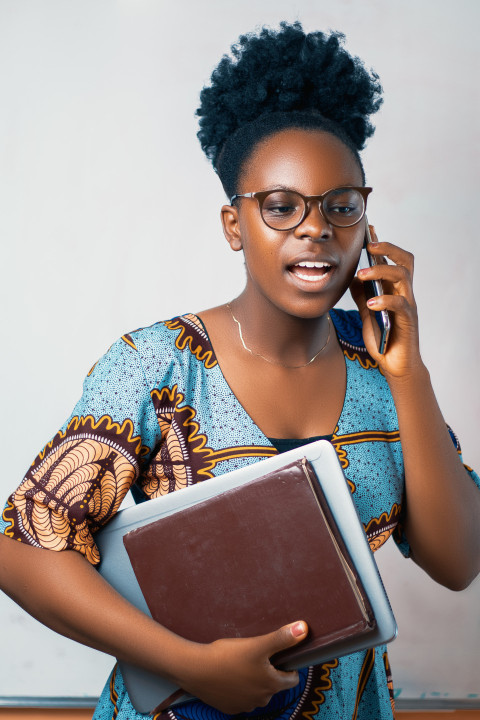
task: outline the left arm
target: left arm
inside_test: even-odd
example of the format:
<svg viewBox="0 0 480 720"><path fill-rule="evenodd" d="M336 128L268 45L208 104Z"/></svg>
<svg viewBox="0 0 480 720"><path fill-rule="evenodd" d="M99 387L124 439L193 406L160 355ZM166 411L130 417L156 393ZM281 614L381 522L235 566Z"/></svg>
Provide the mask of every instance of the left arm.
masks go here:
<svg viewBox="0 0 480 720"><path fill-rule="evenodd" d="M368 247L371 254L387 256L395 265L380 265L360 271L358 275L359 280L381 279L389 293L377 298L367 306L360 283L355 281L351 289L362 318L364 339L368 351L379 364L388 382L396 407L405 466L406 504L405 533L411 547L413 559L436 581L453 590L461 590L468 586L480 571L480 491L462 464L451 439L434 394L428 371L421 358L419 350L417 313L412 287L413 255L391 244L374 242ZM383 356L377 351L369 308L373 310L386 309L393 314L393 326L387 351Z"/></svg>

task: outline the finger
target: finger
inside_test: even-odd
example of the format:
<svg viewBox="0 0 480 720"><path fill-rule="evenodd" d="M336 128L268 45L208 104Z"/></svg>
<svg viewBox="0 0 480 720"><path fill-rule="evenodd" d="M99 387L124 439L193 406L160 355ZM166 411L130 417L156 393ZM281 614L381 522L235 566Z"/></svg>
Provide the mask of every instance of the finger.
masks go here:
<svg viewBox="0 0 480 720"><path fill-rule="evenodd" d="M256 701L254 707L250 708L253 710L257 707L263 707L269 704L272 698L272 696L280 692L296 687L300 681L299 674L297 671L293 671L287 672L279 670L271 666L272 675L271 680L271 686L269 690L265 692L264 696Z"/></svg>
<svg viewBox="0 0 480 720"><path fill-rule="evenodd" d="M363 334L367 349L371 356L375 359L379 358L378 349L378 342L380 334L380 330L377 323L372 321L372 315L367 304L367 300L364 289L363 283L356 278L354 278L350 286L350 290L352 297L358 308L362 322ZM377 308L371 308L374 310Z"/></svg>
<svg viewBox="0 0 480 720"><path fill-rule="evenodd" d="M308 625L303 621L299 621L282 627L261 637L261 645L269 657L283 650L291 647L302 641L308 635Z"/></svg>
<svg viewBox="0 0 480 720"><path fill-rule="evenodd" d="M275 678L276 688L274 694L283 690L290 689L296 687L300 680L298 671L283 671L272 666L273 671L275 674Z"/></svg>
<svg viewBox="0 0 480 720"><path fill-rule="evenodd" d="M386 310L398 316L403 316L410 319L416 316L416 310L407 300L403 295L382 295L377 297L372 298L367 301L368 308L375 311Z"/></svg>
<svg viewBox="0 0 480 720"><path fill-rule="evenodd" d="M409 270L405 266L384 264L381 264L366 268L363 268L358 271L357 276L362 279L374 279L385 280L392 283L407 283L411 285L411 275Z"/></svg>
<svg viewBox="0 0 480 720"><path fill-rule="evenodd" d="M412 280L410 272L406 267L395 265L377 265L369 268L364 268L358 271L357 277L364 282L366 281L379 280L383 282L387 290L397 294L404 295L411 303L415 302L413 293Z"/></svg>
<svg viewBox="0 0 480 720"><path fill-rule="evenodd" d="M386 257L396 265L404 266L409 271L411 276L413 277L414 269L414 255L408 251L391 243L385 242L373 242L368 245L368 250L372 255L377 257L382 256Z"/></svg>

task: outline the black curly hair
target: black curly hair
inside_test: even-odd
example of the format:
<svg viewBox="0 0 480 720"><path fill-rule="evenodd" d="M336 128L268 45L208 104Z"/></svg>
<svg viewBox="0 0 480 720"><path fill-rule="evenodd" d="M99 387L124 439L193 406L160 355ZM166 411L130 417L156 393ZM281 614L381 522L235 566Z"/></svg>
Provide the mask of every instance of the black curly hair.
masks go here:
<svg viewBox="0 0 480 720"><path fill-rule="evenodd" d="M329 35L319 32L305 33L300 22L289 23L281 22L279 31L264 27L258 34L242 35L231 48L232 56L225 55L212 73L210 86L204 87L200 95L200 106L197 111L200 129L198 135L202 148L217 172L228 197L236 194L238 180L242 166L262 139L287 128L318 129L334 134L350 148L363 171L359 153L375 130L368 117L380 108L382 90L378 77L373 71L368 72L359 57L353 57L343 48L344 34L332 31Z"/></svg>

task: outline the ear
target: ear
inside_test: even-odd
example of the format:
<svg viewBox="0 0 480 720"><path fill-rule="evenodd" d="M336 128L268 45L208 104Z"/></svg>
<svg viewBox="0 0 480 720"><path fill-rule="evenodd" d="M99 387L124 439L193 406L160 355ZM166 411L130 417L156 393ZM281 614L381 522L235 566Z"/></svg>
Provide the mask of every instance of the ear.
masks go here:
<svg viewBox="0 0 480 720"><path fill-rule="evenodd" d="M239 221L238 210L235 206L229 205L224 205L221 209L221 220L225 237L232 250L237 252L243 249Z"/></svg>

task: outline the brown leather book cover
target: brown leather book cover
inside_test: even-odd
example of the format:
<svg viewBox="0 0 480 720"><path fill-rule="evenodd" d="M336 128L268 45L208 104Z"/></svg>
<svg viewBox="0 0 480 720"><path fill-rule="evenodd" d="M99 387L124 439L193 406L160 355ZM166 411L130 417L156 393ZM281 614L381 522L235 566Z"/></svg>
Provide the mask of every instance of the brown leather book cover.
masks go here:
<svg viewBox="0 0 480 720"><path fill-rule="evenodd" d="M301 663L302 655L316 648L363 633L374 626L373 613L357 574L329 510L312 467L303 459L131 532L124 537L125 546L144 597L154 619L179 635L196 642L207 643L219 638L252 636L267 633L293 621L305 620L310 628L307 639L298 646L281 652L274 657L275 665L282 666Z"/></svg>

